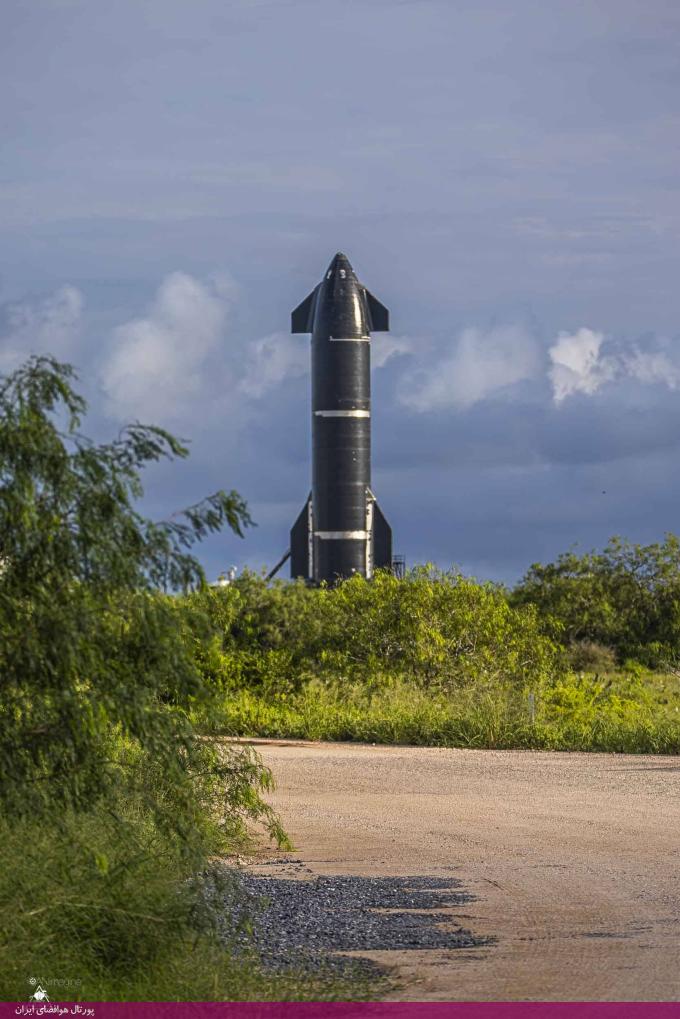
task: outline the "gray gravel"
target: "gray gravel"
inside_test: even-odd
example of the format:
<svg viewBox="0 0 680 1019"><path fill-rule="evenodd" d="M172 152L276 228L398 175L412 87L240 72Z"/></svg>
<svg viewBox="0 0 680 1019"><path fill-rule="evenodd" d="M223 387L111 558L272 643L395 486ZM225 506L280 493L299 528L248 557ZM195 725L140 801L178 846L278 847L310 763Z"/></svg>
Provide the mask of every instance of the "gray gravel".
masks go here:
<svg viewBox="0 0 680 1019"><path fill-rule="evenodd" d="M282 969L294 965L307 969L329 968L342 972L353 970L375 971L377 967L369 961L340 956L340 952L469 948L490 943L458 925L454 918L441 910L460 907L473 899L454 878L426 877L377 878L346 876L310 876L303 863L288 860L287 877L240 873L238 883L244 896L225 895L220 923L223 939L238 947L252 946L264 966L271 969ZM246 918L252 926L250 933L242 928Z"/></svg>

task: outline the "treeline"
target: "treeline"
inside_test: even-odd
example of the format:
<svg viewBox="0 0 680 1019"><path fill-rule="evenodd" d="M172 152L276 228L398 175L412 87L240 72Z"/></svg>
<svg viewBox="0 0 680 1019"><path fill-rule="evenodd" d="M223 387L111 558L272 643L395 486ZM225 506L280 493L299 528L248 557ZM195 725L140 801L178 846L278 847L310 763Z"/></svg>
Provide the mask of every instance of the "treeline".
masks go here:
<svg viewBox="0 0 680 1019"><path fill-rule="evenodd" d="M564 622L537 599L524 601L523 585L515 592L426 566L412 571L402 580L382 571L369 581L357 576L334 587L310 588L302 582L273 582L247 572L226 587L199 590L180 602L186 611L207 619L202 636L189 629L196 663L210 697L194 708L193 719L206 732L239 735L470 747L677 753L680 748L680 688L673 676L651 673L637 660L618 664L616 648L593 641L605 632L582 628L576 612ZM658 662L672 650L670 643L652 648L643 638L634 646ZM623 659L631 645L622 643L619 652Z"/></svg>
<svg viewBox="0 0 680 1019"><path fill-rule="evenodd" d="M614 538L602 553L566 554L549 566L534 565L515 590L422 566L400 579L381 571L369 582L357 576L334 587L311 588L302 582L268 581L247 571L227 587L198 590L182 602L185 609L207 619L208 640L192 633L193 655L210 697L193 711L196 723L206 731L240 735L460 746L677 753L680 748L680 685L676 677L680 562L677 539L669 535L663 544L640 547Z"/></svg>
<svg viewBox="0 0 680 1019"><path fill-rule="evenodd" d="M309 680L360 682L375 686L402 679L423 689L446 690L498 681L517 689L537 689L569 670L605 672L633 663L656 669L674 669L680 652L680 539L669 534L663 543L641 546L614 537L602 552L562 554L554 564L534 564L513 591L496 584L475 582L453 571L442 572L431 566L415 568L402 581L382 571L369 583L358 576L334 588L310 588L301 582L267 581L248 570L228 586L193 594L186 605L208 615L214 635L207 642L195 640L195 651L201 671L211 686L220 690L250 689L266 696L297 694Z"/></svg>
<svg viewBox="0 0 680 1019"><path fill-rule="evenodd" d="M535 606L539 613L543 631L568 649L570 662L577 668L610 668L632 660L655 669L676 668L680 659L680 538L669 533L663 542L642 546L615 536L602 551L578 555L574 552L563 553L553 564L533 564L523 580L509 595L509 603L516 607Z"/></svg>
<svg viewBox="0 0 680 1019"><path fill-rule="evenodd" d="M404 680L422 689L445 691L468 685L502 682L518 689L541 687L559 667L557 644L541 630L537 609L531 605L512 607L503 589L494 584L480 584L454 573L443 573L432 567L421 567L399 580L386 571L378 571L371 582L357 576L335 587L308 588L303 582L268 582L248 571L228 586L195 593L187 600L187 608L207 614L214 634L208 643L196 638L195 651L202 673L211 687L224 691L247 688L268 697L297 694L309 681L360 683L377 687Z"/></svg>

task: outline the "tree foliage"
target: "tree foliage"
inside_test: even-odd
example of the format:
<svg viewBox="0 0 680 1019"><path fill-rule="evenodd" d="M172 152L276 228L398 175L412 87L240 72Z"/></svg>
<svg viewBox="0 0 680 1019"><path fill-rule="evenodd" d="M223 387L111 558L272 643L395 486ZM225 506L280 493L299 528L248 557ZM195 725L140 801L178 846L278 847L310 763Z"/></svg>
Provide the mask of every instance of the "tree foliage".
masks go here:
<svg viewBox="0 0 680 1019"><path fill-rule="evenodd" d="M209 614L217 632L208 645L197 639L196 655L208 684L223 690L248 688L272 695L286 696L300 691L311 679L340 684L357 682L377 686L402 680L424 689L450 691L475 682L508 684L518 689L540 687L554 668L557 649L540 630L534 607L511 608L503 590L492 584L479 584L454 573L446 573L426 566L412 571L401 581L386 571L378 571L370 582L358 576L333 587L307 588L301 582L268 584L249 572L227 587L193 596Z"/></svg>
<svg viewBox="0 0 680 1019"><path fill-rule="evenodd" d="M222 801L218 812L231 830L241 815L262 816L276 829L275 821L256 793L270 778L247 750L220 755L199 740L188 721L188 710L202 696L201 679L191 652L191 633L207 633L208 620L198 612L190 613L166 592L195 590L205 584L203 570L190 551L198 539L226 525L240 535L251 522L245 503L236 492L219 492L161 524L148 520L134 507L142 492L140 470L153 461L186 457L186 447L161 428L133 424L109 444L96 444L79 433L86 402L73 390L74 369L49 357L34 358L0 383L0 805L7 816L51 814L65 808L88 809L121 781L143 788L159 822L182 831L187 838L204 825L206 808ZM150 773L160 776L152 789L147 780Z"/></svg>
<svg viewBox="0 0 680 1019"><path fill-rule="evenodd" d="M617 537L612 538L602 552L590 552L580 556L573 552L563 553L554 563L533 565L511 596L512 604L519 606L531 604L536 606L548 631L569 646L591 642L614 649L620 662L632 658L652 667L661 666L677 660L680 649L680 538L669 533L663 542L642 546Z"/></svg>

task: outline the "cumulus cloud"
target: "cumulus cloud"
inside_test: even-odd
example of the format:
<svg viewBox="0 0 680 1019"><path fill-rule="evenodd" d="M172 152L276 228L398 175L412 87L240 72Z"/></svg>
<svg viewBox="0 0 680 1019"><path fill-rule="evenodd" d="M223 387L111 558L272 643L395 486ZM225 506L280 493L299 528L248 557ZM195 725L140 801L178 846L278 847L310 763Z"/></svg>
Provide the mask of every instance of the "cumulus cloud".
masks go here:
<svg viewBox="0 0 680 1019"><path fill-rule="evenodd" d="M61 360L76 360L82 329L83 295L75 286L64 285L48 297L35 302L27 301L16 302L6 305L3 311L3 326L0 337L0 370L7 372L15 368L31 354L51 354Z"/></svg>
<svg viewBox="0 0 680 1019"><path fill-rule="evenodd" d="M275 333L252 342L249 347L245 374L238 383L238 391L257 400L286 379L303 376L309 372L310 362L310 354L309 343L285 333Z"/></svg>
<svg viewBox="0 0 680 1019"><path fill-rule="evenodd" d="M496 327L486 331L475 328L467 328L457 337L452 350L436 363L411 377L402 379L399 392L399 401L417 412L422 412L450 407L465 409L482 400L523 380L537 378L543 373L544 355L538 340L519 326L508 325Z"/></svg>
<svg viewBox="0 0 680 1019"><path fill-rule="evenodd" d="M645 385L663 385L673 390L680 388L680 351L678 343L662 337L651 337L632 343L610 339L606 341L607 353L603 353L604 334L585 327L573 333L560 333L555 343L549 350L551 365L549 372L555 402L560 403L568 397L578 393L594 396L606 383L633 381Z"/></svg>
<svg viewBox="0 0 680 1019"><path fill-rule="evenodd" d="M546 350L537 338L521 327L508 325L486 330L466 328L457 337L450 350L427 365L403 375L398 388L398 397L401 403L419 413L446 408L465 410L525 380L545 381L554 403L558 405L578 394L593 397L607 384L633 382L644 385L664 385L670 389L680 389L680 342L657 337L648 337L633 343L606 336L603 332L584 326L572 332L562 330ZM401 352L418 352L408 340Z"/></svg>
<svg viewBox="0 0 680 1019"><path fill-rule="evenodd" d="M163 280L148 315L129 321L114 330L110 352L102 368L101 377L109 412L116 417L140 416L161 420L176 419L197 410L201 399L216 381L213 369L224 370L217 357L235 292L234 284L226 276L205 284L183 272L174 272Z"/></svg>
<svg viewBox="0 0 680 1019"><path fill-rule="evenodd" d="M139 417L161 421L175 421L195 415L198 406L204 411L209 405L211 420L216 415L246 418L249 403L260 399L287 380L306 376L311 368L309 342L281 331L249 342L226 340L230 312L237 296L237 289L228 276L205 283L183 272L173 272L162 281L148 314L125 323L114 330L100 373L108 413L120 419ZM373 366L379 369L392 358L408 352L412 347L406 337L379 336L373 341Z"/></svg>
<svg viewBox="0 0 680 1019"><path fill-rule="evenodd" d="M548 373L552 385L555 402L559 403L567 397L579 392L591 395L597 392L605 383L613 380L620 373L620 365L614 356L602 356L600 351L605 335L588 328L581 328L574 333L560 332L556 341L549 351L551 366Z"/></svg>

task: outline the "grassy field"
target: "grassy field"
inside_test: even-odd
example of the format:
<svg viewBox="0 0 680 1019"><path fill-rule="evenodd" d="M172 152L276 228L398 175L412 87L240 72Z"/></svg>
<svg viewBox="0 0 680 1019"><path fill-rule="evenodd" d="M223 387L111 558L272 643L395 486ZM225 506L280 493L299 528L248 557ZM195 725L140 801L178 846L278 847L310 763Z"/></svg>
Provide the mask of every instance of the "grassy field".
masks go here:
<svg viewBox="0 0 680 1019"><path fill-rule="evenodd" d="M398 682L373 691L360 684L326 686L312 681L299 694L264 696L245 690L233 692L220 705L209 726L210 730L232 735L460 747L596 751L680 754L680 681L674 676L638 671L634 673L616 673L601 677L571 674L532 698L529 694L497 687L474 686L446 694L426 691Z"/></svg>

